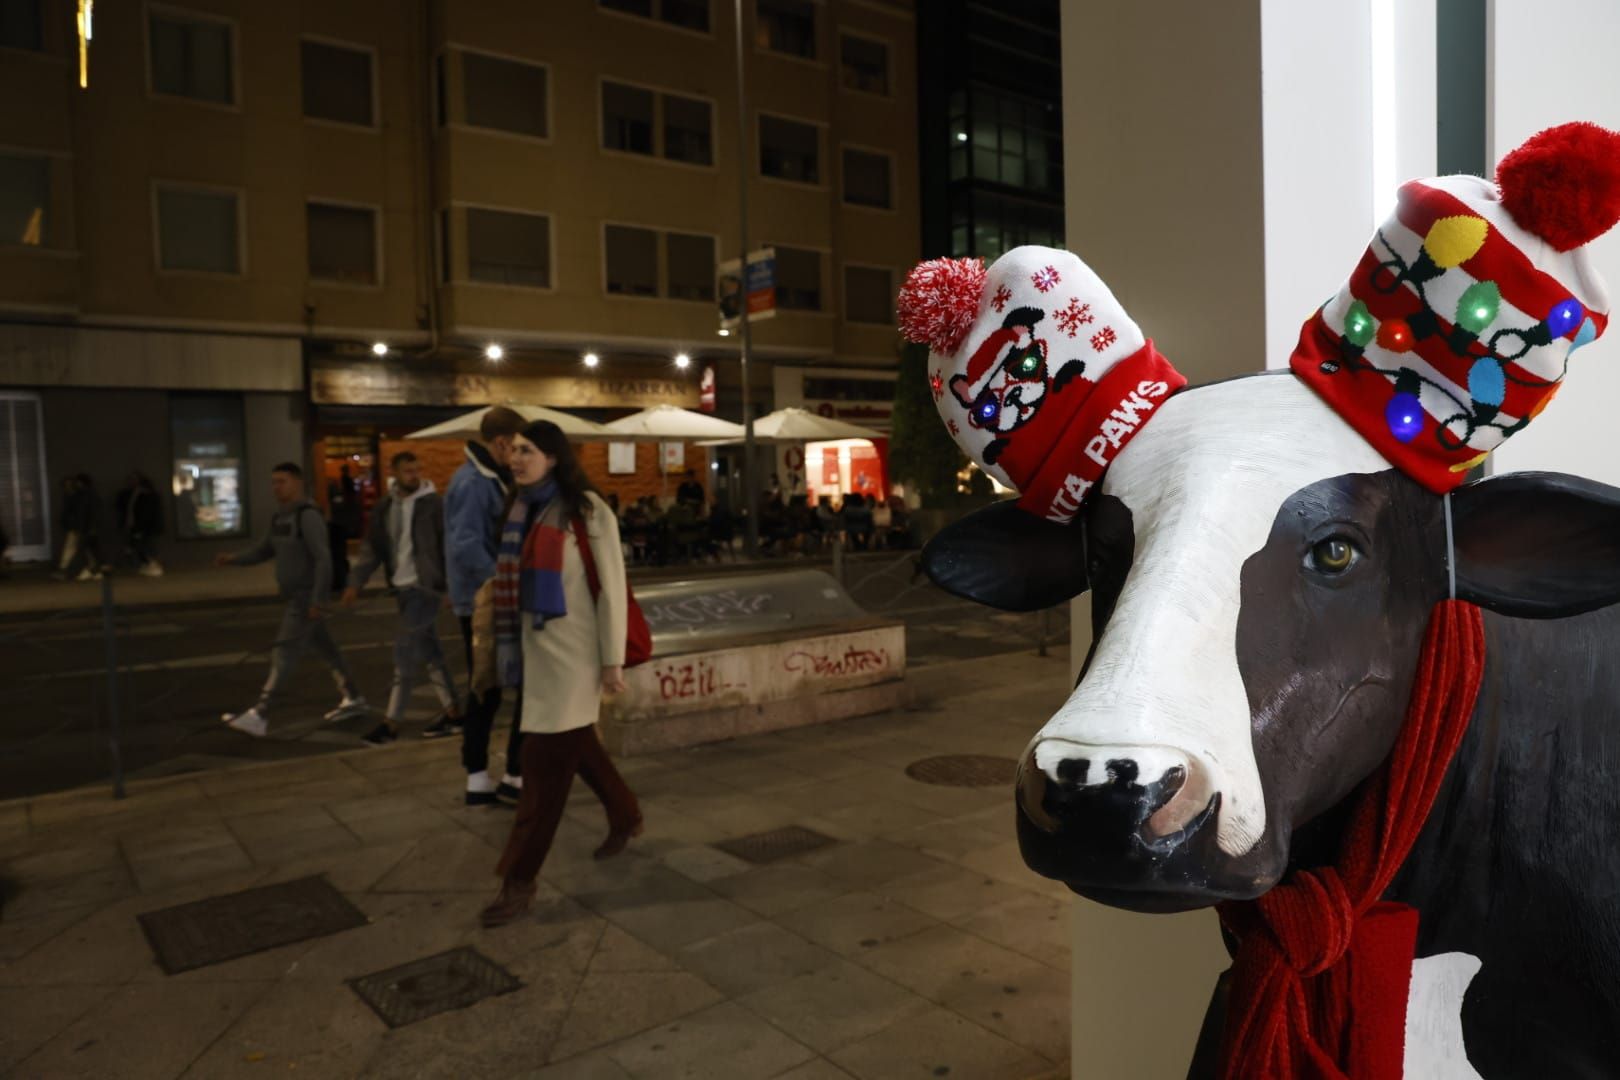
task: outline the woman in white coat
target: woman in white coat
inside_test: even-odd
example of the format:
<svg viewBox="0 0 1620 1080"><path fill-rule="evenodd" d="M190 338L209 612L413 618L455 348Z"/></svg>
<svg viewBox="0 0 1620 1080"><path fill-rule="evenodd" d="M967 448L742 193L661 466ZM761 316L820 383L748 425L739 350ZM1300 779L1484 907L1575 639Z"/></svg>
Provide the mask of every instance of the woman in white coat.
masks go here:
<svg viewBox="0 0 1620 1080"><path fill-rule="evenodd" d="M537 877L556 833L576 771L604 803L610 834L595 854L599 859L620 853L643 826L638 802L611 762L595 730L602 695L623 691L628 591L616 517L588 480L560 428L540 420L514 437L509 463L517 489L502 532L494 589L496 664L504 685L522 685L522 792L513 829L496 872L502 879L500 894L481 914L484 926L499 926L522 915L534 900Z"/></svg>

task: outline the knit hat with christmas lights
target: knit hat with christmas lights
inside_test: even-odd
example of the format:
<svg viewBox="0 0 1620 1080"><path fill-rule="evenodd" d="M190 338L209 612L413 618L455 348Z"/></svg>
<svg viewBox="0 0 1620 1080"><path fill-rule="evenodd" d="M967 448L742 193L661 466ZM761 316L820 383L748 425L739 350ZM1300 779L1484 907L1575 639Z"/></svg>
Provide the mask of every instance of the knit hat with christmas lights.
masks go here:
<svg viewBox="0 0 1620 1080"><path fill-rule="evenodd" d="M1542 131L1501 160L1495 184L1477 177L1457 176L1410 182L1401 187L1396 213L1380 228L1344 288L1306 323L1290 366L1395 466L1438 494L1451 491L1495 448L1534 419L1556 394L1574 351L1600 336L1607 325L1608 297L1584 247L1620 220L1620 134L1588 123L1572 123Z"/></svg>
<svg viewBox="0 0 1620 1080"><path fill-rule="evenodd" d="M979 259L939 259L920 264L910 272L898 298L899 326L906 339L930 347L930 389L948 430L961 448L993 478L1021 492L1020 507L1060 524L1071 520L1105 468L1168 396L1187 382L1153 347L1099 277L1073 253L1027 245L1008 252L986 269Z"/></svg>

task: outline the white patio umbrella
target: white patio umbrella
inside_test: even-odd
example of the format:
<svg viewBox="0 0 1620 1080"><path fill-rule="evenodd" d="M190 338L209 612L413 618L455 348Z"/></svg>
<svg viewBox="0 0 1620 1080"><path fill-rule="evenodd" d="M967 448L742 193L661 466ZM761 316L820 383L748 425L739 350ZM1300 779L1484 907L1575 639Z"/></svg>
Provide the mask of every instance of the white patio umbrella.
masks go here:
<svg viewBox="0 0 1620 1080"><path fill-rule="evenodd" d="M556 425L572 440L603 440L612 436L604 426L568 413L540 406L513 404L509 406L529 421L548 420ZM408 434L407 439L469 438L477 436L484 416L492 405Z"/></svg>
<svg viewBox="0 0 1620 1080"><path fill-rule="evenodd" d="M889 437L884 432L824 416L799 407L786 407L757 418L754 423L755 438L762 441L794 443L855 439L873 440Z"/></svg>
<svg viewBox="0 0 1620 1080"><path fill-rule="evenodd" d="M743 426L702 413L665 404L651 407L602 425L607 437L617 440L652 440L672 442L683 441L740 439L745 435Z"/></svg>

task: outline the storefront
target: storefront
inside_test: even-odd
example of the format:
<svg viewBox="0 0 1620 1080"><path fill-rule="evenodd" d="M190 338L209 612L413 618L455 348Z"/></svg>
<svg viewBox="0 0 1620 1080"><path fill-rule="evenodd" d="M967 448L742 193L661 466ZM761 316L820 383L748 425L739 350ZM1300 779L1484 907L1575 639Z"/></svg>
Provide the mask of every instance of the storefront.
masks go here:
<svg viewBox="0 0 1620 1080"><path fill-rule="evenodd" d="M774 371L777 407L797 406L824 416L886 433L890 430L897 377L893 370L779 367ZM806 492L813 502L824 494L836 502L851 491L886 499L890 493L887 471L888 438L866 440L840 440L781 446L776 453L778 474L784 493Z"/></svg>

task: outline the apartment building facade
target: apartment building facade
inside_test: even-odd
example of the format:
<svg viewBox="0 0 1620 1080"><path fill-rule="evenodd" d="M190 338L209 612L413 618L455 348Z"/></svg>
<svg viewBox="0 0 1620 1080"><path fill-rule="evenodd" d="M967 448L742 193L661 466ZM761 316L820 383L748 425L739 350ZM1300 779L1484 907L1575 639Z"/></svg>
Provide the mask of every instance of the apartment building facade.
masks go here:
<svg viewBox="0 0 1620 1080"><path fill-rule="evenodd" d="M196 562L262 528L270 508L263 475L281 459L310 467L318 494L346 468L363 489L377 477L382 443L476 405L509 400L588 410L601 418L660 402L697 406L700 372L713 368L720 413L741 419L736 338L718 336L715 266L739 252L739 154L746 162L750 246L777 249L778 315L755 326L752 400L762 408L858 393L894 367L893 290L918 251L915 21L909 5L871 0L743 0L746 145L741 145L732 0L348 0L340 5L262 0L188 0L97 5L87 42L77 0L0 0L0 96L30 107L0 110L0 519L25 559L58 542L53 485L62 474L89 473L105 497L135 468L169 491L168 558Z"/></svg>

